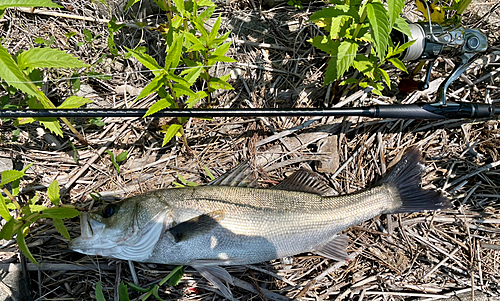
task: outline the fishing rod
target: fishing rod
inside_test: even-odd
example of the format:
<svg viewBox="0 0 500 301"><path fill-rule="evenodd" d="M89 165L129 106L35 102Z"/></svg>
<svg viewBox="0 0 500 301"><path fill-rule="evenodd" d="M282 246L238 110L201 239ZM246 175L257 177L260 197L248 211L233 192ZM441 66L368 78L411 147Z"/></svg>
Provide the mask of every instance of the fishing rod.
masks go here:
<svg viewBox="0 0 500 301"><path fill-rule="evenodd" d="M457 24L445 26L429 22L409 23L412 38L415 42L400 55L401 59L405 61L414 61L427 62L428 66L425 78L423 82L407 81L402 81L400 89L424 90L428 88L433 64L436 59L441 56L459 59L455 67L438 89L437 103L428 103L381 105L347 108L303 108L281 109L274 108L264 109L225 108L221 109L170 109L157 112L149 116L158 117L262 117L285 116L359 116L379 118L424 119L477 118L490 118L500 115L500 107L491 104L460 102L446 102L446 95L449 85L457 79L488 46L487 37L477 29L467 29ZM32 110L28 109L0 110L0 118L23 118L30 117L34 118L81 117L85 118L100 117L143 117L148 109L83 109L46 109ZM407 36L395 30L390 36L394 44L403 44L410 40Z"/></svg>

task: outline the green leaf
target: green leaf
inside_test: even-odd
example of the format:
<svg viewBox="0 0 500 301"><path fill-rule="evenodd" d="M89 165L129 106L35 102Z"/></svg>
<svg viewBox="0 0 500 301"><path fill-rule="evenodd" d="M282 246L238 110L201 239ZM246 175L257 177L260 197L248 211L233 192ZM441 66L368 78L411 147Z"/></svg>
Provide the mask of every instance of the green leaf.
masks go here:
<svg viewBox="0 0 500 301"><path fill-rule="evenodd" d="M125 47L128 51L130 55L131 55L135 58L147 68L152 71L156 77L163 68L159 66L155 59L150 56L147 54L134 50Z"/></svg>
<svg viewBox="0 0 500 301"><path fill-rule="evenodd" d="M203 23L203 21L200 25L199 20L192 22L197 30L201 33L202 36L200 38L201 43L208 45L209 44L208 39L208 35L209 35L206 29L204 28Z"/></svg>
<svg viewBox="0 0 500 301"><path fill-rule="evenodd" d="M178 124L174 124L170 125L164 137L163 143L162 146L165 146L177 133L182 127L182 125Z"/></svg>
<svg viewBox="0 0 500 301"><path fill-rule="evenodd" d="M171 276L168 280L169 285L171 286L175 286L179 284L184 274L184 269L181 265L181 268L179 269L174 273Z"/></svg>
<svg viewBox="0 0 500 301"><path fill-rule="evenodd" d="M411 34L411 30L406 20L400 16L395 20L394 26L395 29L401 32L407 36L409 37L413 36Z"/></svg>
<svg viewBox="0 0 500 301"><path fill-rule="evenodd" d="M25 239L23 232L24 227L20 227L16 232L17 236L16 240L19 248L26 257L33 263L37 265L39 265L39 264L33 256L26 244Z"/></svg>
<svg viewBox="0 0 500 301"><path fill-rule="evenodd" d="M120 169L118 164L117 163L114 155L110 150L106 150L106 151L110 156L111 161L113 166L114 166L117 171L118 175L120 173Z"/></svg>
<svg viewBox="0 0 500 301"><path fill-rule="evenodd" d="M68 240L72 240L71 239L70 235L67 229L64 225L63 221L60 219L53 219L53 222L56 229L62 236Z"/></svg>
<svg viewBox="0 0 500 301"><path fill-rule="evenodd" d="M194 92L189 88L183 85L177 83L173 85L173 89L175 93L176 97L181 97L179 96L185 95L193 97L197 96L196 95L196 93Z"/></svg>
<svg viewBox="0 0 500 301"><path fill-rule="evenodd" d="M145 87L144 87L140 94L137 96L137 100L139 100L151 94L164 86L165 83L164 78L165 80L165 75L164 73L160 73Z"/></svg>
<svg viewBox="0 0 500 301"><path fill-rule="evenodd" d="M63 207L52 207L54 208L49 208L45 210L40 212L41 213L43 218L59 219L72 218L80 215L80 211L71 208Z"/></svg>
<svg viewBox="0 0 500 301"><path fill-rule="evenodd" d="M96 285L95 291L96 299L98 301L106 301L104 297L104 296L101 285L101 281L98 281Z"/></svg>
<svg viewBox="0 0 500 301"><path fill-rule="evenodd" d="M376 50L378 56L381 61L385 58L385 54L387 50L390 30L389 23L389 19L387 15L387 12L382 3L378 2L366 3L367 15L369 21Z"/></svg>
<svg viewBox="0 0 500 301"><path fill-rule="evenodd" d="M6 205L5 199L4 198L0 192L0 215L2 218L8 222L12 217Z"/></svg>
<svg viewBox="0 0 500 301"><path fill-rule="evenodd" d="M33 48L23 52L17 57L17 61L18 65L21 69L32 68L75 68L88 67L91 66L81 61L77 58L65 52L56 49L48 48Z"/></svg>
<svg viewBox="0 0 500 301"><path fill-rule="evenodd" d="M128 152L126 151L121 152L119 155L116 156L116 162L122 162L126 160L128 155Z"/></svg>
<svg viewBox="0 0 500 301"><path fill-rule="evenodd" d="M232 90L234 89L226 80L228 79L224 79L222 78L227 77L227 78L231 75L227 75L220 78L215 78L217 77L210 78L209 83L210 88L215 89L213 90L221 89L228 90Z"/></svg>
<svg viewBox="0 0 500 301"><path fill-rule="evenodd" d="M216 62L229 62L227 63L237 62L235 59L231 58L221 55L211 55L208 57L208 61L207 65L211 66Z"/></svg>
<svg viewBox="0 0 500 301"><path fill-rule="evenodd" d="M143 117L143 118L155 113L166 108L172 108L175 102L173 98L169 95L167 95L167 97L159 100L151 106Z"/></svg>
<svg viewBox="0 0 500 301"><path fill-rule="evenodd" d="M338 47L339 43L338 41L335 42L327 36L317 36L309 40L309 41L312 45L320 50L332 55Z"/></svg>
<svg viewBox="0 0 500 301"><path fill-rule="evenodd" d="M177 9L178 12L183 18L185 13L184 1L185 0L173 0L174 4Z"/></svg>
<svg viewBox="0 0 500 301"><path fill-rule="evenodd" d="M352 41L348 40L344 40L343 42L338 42L340 41L332 42L335 46L329 62L325 74L325 84L329 83L337 79L341 78L353 63L358 49L358 44Z"/></svg>
<svg viewBox="0 0 500 301"><path fill-rule="evenodd" d="M5 225L4 224L0 230L0 239L3 239L8 240L12 239L14 228L14 227L18 225L23 222L17 220L13 218L11 218Z"/></svg>
<svg viewBox="0 0 500 301"><path fill-rule="evenodd" d="M389 88L390 90L391 84L390 78L389 76L385 70L378 68L377 71L381 74L384 81Z"/></svg>
<svg viewBox="0 0 500 301"><path fill-rule="evenodd" d="M404 64L397 58L389 58L388 61L392 63L394 66L400 70L406 72L404 73L408 73L408 72Z"/></svg>
<svg viewBox="0 0 500 301"><path fill-rule="evenodd" d="M332 18L343 17L349 17L355 19L359 18L359 14L354 14L350 11L349 10L349 5L337 5L333 7L328 7L321 10L312 14L309 20L309 21L313 22L317 20Z"/></svg>
<svg viewBox="0 0 500 301"><path fill-rule="evenodd" d="M119 31L122 28L126 26L127 25L123 23L121 24L117 24L116 22L116 18L114 15L108 24L108 31L111 33L115 33ZM136 0L130 0L136 2L141 0L134 1Z"/></svg>
<svg viewBox="0 0 500 301"><path fill-rule="evenodd" d="M184 80L188 83L189 87L198 79L201 74L203 70L203 65L199 62L197 62L196 65L192 66L188 66L191 67L187 69L180 73L183 74L187 74L184 76Z"/></svg>
<svg viewBox="0 0 500 301"><path fill-rule="evenodd" d="M2 172L1 177L0 187L2 187L6 184L21 178L25 175L24 172L15 170L6 170Z"/></svg>
<svg viewBox="0 0 500 301"><path fill-rule="evenodd" d="M222 56L229 50L231 43L230 41L219 46L215 49L214 48L213 52L210 54L218 56Z"/></svg>
<svg viewBox="0 0 500 301"><path fill-rule="evenodd" d="M202 51L206 49L206 46L202 43L201 43L199 39L195 37L192 33L188 32L185 32L185 36L187 41L191 42L192 44L189 48L188 52L197 51Z"/></svg>
<svg viewBox="0 0 500 301"><path fill-rule="evenodd" d="M174 39L172 46L168 49L168 51L167 55L165 59L165 70L173 69L177 68L178 65L180 60L183 42L184 41L184 37L183 35L179 35L178 37Z"/></svg>
<svg viewBox="0 0 500 301"><path fill-rule="evenodd" d="M377 66L376 57L375 60L374 60L360 54L358 54L353 62L353 67L366 76L371 79L375 79L375 74L374 74L376 66Z"/></svg>
<svg viewBox="0 0 500 301"><path fill-rule="evenodd" d="M405 4L405 0L387 0L388 9L389 23L389 28L393 29L392 28L397 18L398 19L399 18L401 13L403 12L403 8Z"/></svg>
<svg viewBox="0 0 500 301"><path fill-rule="evenodd" d="M60 204L60 200L59 185L57 180L54 180L49 186L47 190L47 193L50 201L56 206L57 206Z"/></svg>
<svg viewBox="0 0 500 301"><path fill-rule="evenodd" d="M40 93L36 87L22 71L5 48L0 45L0 77L13 87L22 91L32 96L40 97L39 93Z"/></svg>
<svg viewBox="0 0 500 301"><path fill-rule="evenodd" d="M328 31L330 32L330 38L333 39L339 39L339 36L342 29L342 25L345 23L346 19L345 17L339 17L331 20L330 26Z"/></svg>
<svg viewBox="0 0 500 301"><path fill-rule="evenodd" d="M130 301L129 296L127 285L126 285L122 282L121 282L118 288L119 296L119 300L122 301Z"/></svg>
<svg viewBox="0 0 500 301"><path fill-rule="evenodd" d="M137 291L144 293L148 292L151 289L149 288L143 288L133 283L129 282L127 282L127 285L131 288Z"/></svg>
<svg viewBox="0 0 500 301"><path fill-rule="evenodd" d="M71 109L78 108L86 104L91 103L92 103L92 100L89 99L84 97L76 96L70 96L59 106L56 108L61 109Z"/></svg>
<svg viewBox="0 0 500 301"><path fill-rule="evenodd" d="M203 165L205 171L208 176L212 181L216 179L215 178L211 172L206 165Z"/></svg>
<svg viewBox="0 0 500 301"><path fill-rule="evenodd" d="M219 30L221 23L221 17L219 14L219 16L215 22L210 32L208 37L208 41L207 41L210 46L213 42Z"/></svg>
<svg viewBox="0 0 500 301"><path fill-rule="evenodd" d="M62 8L64 7L58 5L50 0L3 0L1 1L0 2L0 9L3 9L11 7L49 7L58 8Z"/></svg>

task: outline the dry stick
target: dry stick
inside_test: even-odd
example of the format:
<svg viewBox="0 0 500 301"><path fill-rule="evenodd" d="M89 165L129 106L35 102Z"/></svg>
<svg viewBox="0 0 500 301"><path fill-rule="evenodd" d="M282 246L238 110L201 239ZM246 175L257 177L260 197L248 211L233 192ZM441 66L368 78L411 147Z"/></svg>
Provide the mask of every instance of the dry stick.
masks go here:
<svg viewBox="0 0 500 301"><path fill-rule="evenodd" d="M39 266L32 263L27 263L27 271L96 271L101 270L112 271L116 270L114 265L108 266L106 265L102 266L98 266L94 264L72 264L48 263L40 263ZM9 264L0 264L0 270L9 272L20 271L23 269L20 263L15 264L11 263Z"/></svg>
<svg viewBox="0 0 500 301"><path fill-rule="evenodd" d="M456 252L458 252L460 249L460 247L458 247L452 251L449 255L440 262L425 275L424 275L422 279L424 280L431 275L442 265L451 257L449 256L454 256Z"/></svg>
<svg viewBox="0 0 500 301"><path fill-rule="evenodd" d="M274 68L258 66L253 64L245 63L230 63L237 66L251 68L258 69L266 71L284 74L289 75L293 75L300 78L303 78L303 76L299 74L291 72L278 69L274 69Z"/></svg>
<svg viewBox="0 0 500 301"><path fill-rule="evenodd" d="M497 161L486 165L472 173L466 175L459 178L451 183L446 187L443 189L447 189L449 187L451 187L463 181L464 180L476 175L482 172L492 168L496 167L500 165L500 161Z"/></svg>
<svg viewBox="0 0 500 301"><path fill-rule="evenodd" d="M61 196L65 195L69 190L70 188L87 170L105 151L121 134L124 131L129 128L131 122L138 118L133 118L126 122L115 134L104 146L100 148L96 154L90 159L86 163L67 183L61 190Z"/></svg>
<svg viewBox="0 0 500 301"><path fill-rule="evenodd" d="M372 144L373 141L377 134L375 133L370 136L370 137L367 141L363 143L363 145L356 150L348 159L342 166L340 166L337 170L330 178L333 181L348 165L363 149L363 148L367 147Z"/></svg>
<svg viewBox="0 0 500 301"><path fill-rule="evenodd" d="M9 297L14 301L18 301L17 297L13 294L12 290L2 281L0 279L0 288L5 291L5 292L7 295L7 297Z"/></svg>

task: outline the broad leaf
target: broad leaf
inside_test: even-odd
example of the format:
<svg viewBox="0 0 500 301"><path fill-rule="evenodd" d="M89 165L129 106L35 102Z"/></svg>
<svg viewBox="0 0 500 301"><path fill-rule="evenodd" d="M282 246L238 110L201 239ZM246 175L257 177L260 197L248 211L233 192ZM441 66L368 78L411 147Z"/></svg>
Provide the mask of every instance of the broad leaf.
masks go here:
<svg viewBox="0 0 500 301"><path fill-rule="evenodd" d="M5 200L1 193L0 194L0 215L2 218L8 222L12 217L9 212L9 209L7 208Z"/></svg>
<svg viewBox="0 0 500 301"><path fill-rule="evenodd" d="M39 264L33 256L26 244L25 239L23 232L23 227L20 227L16 232L17 236L16 240L19 248L22 252L31 262L37 264L35 265L39 265Z"/></svg>
<svg viewBox="0 0 500 301"><path fill-rule="evenodd" d="M169 69L174 69L178 66L181 56L182 47L184 39L184 35L179 35L178 37L174 39L173 43L169 49L165 60L165 70L170 71Z"/></svg>
<svg viewBox="0 0 500 301"><path fill-rule="evenodd" d="M387 50L390 31L389 23L389 19L387 15L387 12L382 3L378 2L366 3L367 12L367 16L370 24L375 45L376 51L380 60L382 60L385 58L385 54Z"/></svg>
<svg viewBox="0 0 500 301"><path fill-rule="evenodd" d="M344 17L338 17L331 20L330 25L328 30L330 34L330 38L333 39L338 39L339 37L339 35L346 18Z"/></svg>
<svg viewBox="0 0 500 301"><path fill-rule="evenodd" d="M219 16L215 22L209 34L208 39L208 44L211 45L216 37L217 34L219 30L221 22L221 17L219 14Z"/></svg>
<svg viewBox="0 0 500 301"><path fill-rule="evenodd" d="M343 17L350 17L354 19L355 19L359 18L358 14L354 14L350 11L349 10L349 5L335 5L337 6L325 8L319 11L312 14L309 20L313 22L317 20L332 18Z"/></svg>
<svg viewBox="0 0 500 301"><path fill-rule="evenodd" d="M17 220L13 218L11 218L5 225L4 224L0 230L0 239L11 240L13 235L14 227L18 225L23 222Z"/></svg>
<svg viewBox="0 0 500 301"><path fill-rule="evenodd" d="M320 50L325 52L331 55L338 49L339 41L335 42L327 36L317 36L309 40L309 41L312 45Z"/></svg>
<svg viewBox="0 0 500 301"><path fill-rule="evenodd" d="M213 55L224 55L229 49L230 48L231 42L227 42L219 46L210 53Z"/></svg>
<svg viewBox="0 0 500 301"><path fill-rule="evenodd" d="M233 90L233 88L228 82L227 84L227 80L230 75L227 75L220 78L213 77L215 78L210 78L209 83L210 88L211 88L215 90L219 89L228 90ZM226 79L223 78L226 77Z"/></svg>
<svg viewBox="0 0 500 301"><path fill-rule="evenodd" d="M122 282L121 282L118 289L119 296L119 300L122 301L130 301L127 285L126 285Z"/></svg>
<svg viewBox="0 0 500 301"><path fill-rule="evenodd" d="M39 98L39 92L37 88L31 82L28 77L24 74L8 52L4 47L0 45L0 77L4 80L10 85L30 95Z"/></svg>
<svg viewBox="0 0 500 301"><path fill-rule="evenodd" d="M359 54L358 54L353 62L353 67L367 77L371 79L375 79L375 74L374 74L377 63L375 57L375 60L369 58L363 55Z"/></svg>
<svg viewBox="0 0 500 301"><path fill-rule="evenodd" d="M206 48L206 46L202 43L201 43L199 39L195 37L192 33L186 32L185 33L186 40L187 40L193 44L189 47L189 52L194 51L198 51L205 50Z"/></svg>
<svg viewBox="0 0 500 301"><path fill-rule="evenodd" d="M166 108L171 108L174 104L175 102L173 98L169 95L167 95L167 97L159 100L151 106L143 117L146 117L155 113Z"/></svg>
<svg viewBox="0 0 500 301"><path fill-rule="evenodd" d="M403 11L404 3L405 5L405 0L387 0L388 9L389 23L389 27L392 28L395 22L400 16L400 15Z"/></svg>
<svg viewBox="0 0 500 301"><path fill-rule="evenodd" d="M194 92L189 88L180 84L174 84L173 89L175 93L176 97L181 97L179 96L185 95L193 97L196 96L196 93Z"/></svg>
<svg viewBox="0 0 500 301"><path fill-rule="evenodd" d="M64 7L58 5L50 0L3 0L1 1L0 2L0 9L3 9L11 7L49 7L58 8L62 8Z"/></svg>
<svg viewBox="0 0 500 301"><path fill-rule="evenodd" d="M389 58L388 61L392 63L394 66L400 70L406 72L404 73L408 73L408 72L405 65L397 58Z"/></svg>
<svg viewBox="0 0 500 301"><path fill-rule="evenodd" d="M23 52L17 57L17 61L18 65L21 69L32 68L74 68L89 67L89 65L81 61L77 58L65 52L56 49L48 48L33 48Z"/></svg>
<svg viewBox="0 0 500 301"><path fill-rule="evenodd" d="M137 101L149 95L154 92L163 87L165 83L164 78L165 74L161 73L158 75L145 87L143 89L137 97Z"/></svg>
<svg viewBox="0 0 500 301"><path fill-rule="evenodd" d="M381 74L384 81L390 90L391 85L390 78L388 74L385 70L378 68L377 67L377 71Z"/></svg>
<svg viewBox="0 0 500 301"><path fill-rule="evenodd" d="M162 146L166 145L178 132L182 127L182 125L178 124L173 124L169 126L168 129L165 134Z"/></svg>
<svg viewBox="0 0 500 301"><path fill-rule="evenodd" d="M56 229L62 236L68 240L72 239L71 238L69 233L67 229L64 225L63 221L60 219L53 219L53 222Z"/></svg>
<svg viewBox="0 0 500 301"><path fill-rule="evenodd" d="M70 96L59 106L56 108L61 109L71 109L78 108L84 105L93 102L90 99L78 96Z"/></svg>
<svg viewBox="0 0 500 301"><path fill-rule="evenodd" d="M119 155L116 156L116 162L122 162L126 160L128 155L128 152L126 151L121 152Z"/></svg>
<svg viewBox="0 0 500 301"><path fill-rule="evenodd" d="M216 62L229 62L227 63L237 62L235 59L231 58L221 55L212 55L210 56L209 56L207 65L211 66Z"/></svg>
<svg viewBox="0 0 500 301"><path fill-rule="evenodd" d="M346 40L342 42L337 41L333 43L335 47L333 49L332 56L328 64L327 69L325 73L325 84L329 83L337 79L341 78L353 63L358 49L358 44L350 40Z"/></svg>
<svg viewBox="0 0 500 301"><path fill-rule="evenodd" d="M52 207L54 208L49 208L45 210L40 212L42 214L41 217L44 218L60 219L71 218L75 217L81 214L80 213L80 212L74 209L65 207Z"/></svg>
<svg viewBox="0 0 500 301"><path fill-rule="evenodd" d="M6 184L14 181L21 178L25 175L24 172L16 170L6 170L2 172L1 177L0 187L2 187Z"/></svg>
<svg viewBox="0 0 500 301"><path fill-rule="evenodd" d="M50 201L56 206L58 206L60 202L60 196L59 189L59 185L57 180L54 180L49 186L47 190L47 193Z"/></svg>
<svg viewBox="0 0 500 301"><path fill-rule="evenodd" d="M176 7L179 14L184 17L185 11L184 4L184 0L173 0L175 7Z"/></svg>
<svg viewBox="0 0 500 301"><path fill-rule="evenodd" d="M393 23L394 29L395 29L401 32L407 36L411 38L411 31L409 26L406 20L400 16L398 16L397 20L396 18L394 25Z"/></svg>
<svg viewBox="0 0 500 301"><path fill-rule="evenodd" d="M152 71L156 77L163 68L159 66L155 59L148 55L149 54L142 53L138 51L130 49L125 47L129 52L129 54L133 56L141 63L147 68Z"/></svg>
<svg viewBox="0 0 500 301"><path fill-rule="evenodd" d="M99 301L106 301L104 295L102 291L101 282L102 281L98 281L96 285L95 292L96 300Z"/></svg>

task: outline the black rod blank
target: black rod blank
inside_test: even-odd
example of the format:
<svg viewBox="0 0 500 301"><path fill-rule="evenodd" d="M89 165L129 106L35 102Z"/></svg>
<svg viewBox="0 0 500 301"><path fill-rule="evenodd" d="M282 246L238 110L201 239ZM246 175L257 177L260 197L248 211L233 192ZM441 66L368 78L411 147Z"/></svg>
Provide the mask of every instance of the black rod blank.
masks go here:
<svg viewBox="0 0 500 301"><path fill-rule="evenodd" d="M477 118L492 117L496 114L500 114L500 109L490 104L456 102L452 103L448 102L446 106L439 106L425 103L404 105L370 106L355 108L326 108L322 109L312 108L277 109L245 109L233 108L213 109L168 109L149 115L153 117L196 117L200 118L217 117L240 117L313 116L361 116L379 118L424 119L471 118ZM41 109L37 110L25 109L2 109L0 113L0 118L57 118L61 117L72 118L117 117L143 117L148 109Z"/></svg>

